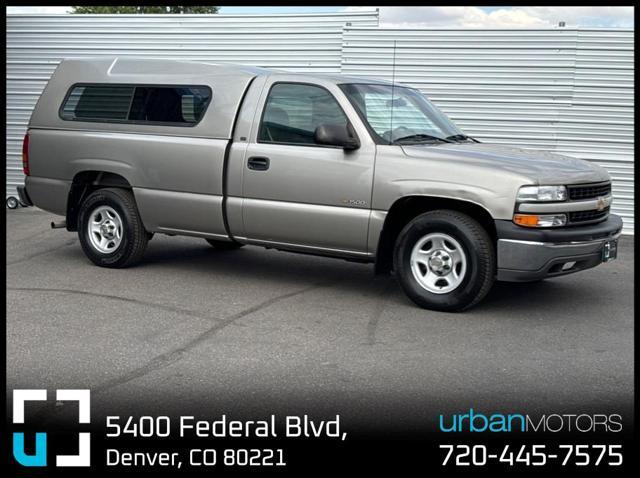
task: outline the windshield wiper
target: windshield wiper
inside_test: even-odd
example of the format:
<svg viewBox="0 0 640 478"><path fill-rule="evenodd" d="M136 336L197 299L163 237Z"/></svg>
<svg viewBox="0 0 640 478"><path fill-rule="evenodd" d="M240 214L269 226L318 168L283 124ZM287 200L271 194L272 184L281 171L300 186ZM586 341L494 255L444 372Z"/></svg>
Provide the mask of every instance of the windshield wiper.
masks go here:
<svg viewBox="0 0 640 478"><path fill-rule="evenodd" d="M392 145L402 141L413 141L417 142L424 141L435 141L448 142L446 143L453 142L446 138L442 138L426 134L414 134L398 138L392 141Z"/></svg>
<svg viewBox="0 0 640 478"><path fill-rule="evenodd" d="M470 140L477 143L481 142L477 140L476 139L471 137L464 134L455 134L457 135L453 135L446 137L447 140L452 141L459 141Z"/></svg>

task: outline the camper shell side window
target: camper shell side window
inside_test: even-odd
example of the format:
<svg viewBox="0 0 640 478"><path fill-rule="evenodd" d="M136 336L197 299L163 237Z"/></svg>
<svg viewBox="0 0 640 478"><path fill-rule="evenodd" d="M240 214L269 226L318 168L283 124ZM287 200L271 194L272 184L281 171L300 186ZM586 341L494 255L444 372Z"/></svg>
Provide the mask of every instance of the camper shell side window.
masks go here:
<svg viewBox="0 0 640 478"><path fill-rule="evenodd" d="M169 85L116 84L74 84L69 90L59 110L60 118L67 121L73 121L181 126L191 127L197 125L203 117L212 99L212 93L209 86Z"/></svg>

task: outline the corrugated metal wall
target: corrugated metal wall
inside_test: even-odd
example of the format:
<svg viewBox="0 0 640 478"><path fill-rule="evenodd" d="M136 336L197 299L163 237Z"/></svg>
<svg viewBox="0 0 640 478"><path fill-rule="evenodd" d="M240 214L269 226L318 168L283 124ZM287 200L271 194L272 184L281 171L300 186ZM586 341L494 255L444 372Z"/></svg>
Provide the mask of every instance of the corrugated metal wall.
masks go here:
<svg viewBox="0 0 640 478"><path fill-rule="evenodd" d="M16 195L16 186L23 183L21 160L21 146L31 112L44 87L61 59L67 57L128 55L149 57L215 61L285 69L294 71L339 73L341 65L342 32L345 25L378 26L378 14L374 11L361 13L289 15L7 15L6 39L7 93L7 195Z"/></svg>
<svg viewBox="0 0 640 478"><path fill-rule="evenodd" d="M603 29L472 30L468 29L378 29L377 12L338 14L242 16L203 15L112 16L8 15L7 25L7 194L15 195L15 186L23 182L20 160L21 143L31 111L54 68L63 57L107 55L126 55L230 62L308 72L327 72L392 79L393 43L397 43L395 80L420 88L466 132L482 140L550 150L597 162L607 168L614 178L614 211L624 216L626 232L633 232L633 81L634 67L633 30Z"/></svg>
<svg viewBox="0 0 640 478"><path fill-rule="evenodd" d="M391 80L395 45L395 80L419 88L458 124L466 133L483 141L514 144L526 147L550 150L595 162L605 167L613 177L615 198L613 211L623 216L627 234L633 230L634 148L633 136L634 76L633 30L609 29L569 29L565 28L528 30L415 29L347 28L344 35L342 62L342 74L375 77Z"/></svg>

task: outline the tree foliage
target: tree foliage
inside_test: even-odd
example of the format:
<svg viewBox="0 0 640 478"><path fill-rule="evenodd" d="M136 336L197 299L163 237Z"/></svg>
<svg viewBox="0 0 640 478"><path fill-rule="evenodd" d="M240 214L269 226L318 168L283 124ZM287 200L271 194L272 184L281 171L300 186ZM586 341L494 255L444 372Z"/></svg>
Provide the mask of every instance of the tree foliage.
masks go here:
<svg viewBox="0 0 640 478"><path fill-rule="evenodd" d="M214 14L218 13L219 7L211 6L74 6L72 12L78 14Z"/></svg>

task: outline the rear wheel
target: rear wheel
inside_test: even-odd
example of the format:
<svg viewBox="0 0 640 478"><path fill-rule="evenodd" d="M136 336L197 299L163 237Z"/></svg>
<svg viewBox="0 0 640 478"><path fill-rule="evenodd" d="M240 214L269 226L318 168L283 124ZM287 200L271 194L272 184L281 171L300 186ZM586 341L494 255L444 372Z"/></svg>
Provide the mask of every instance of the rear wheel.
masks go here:
<svg viewBox="0 0 640 478"><path fill-rule="evenodd" d="M130 191L116 188L104 188L91 193L82 204L79 212L78 223L78 233L81 245L88 258L95 264L102 267L117 268L122 268L130 266L138 262L142 258L148 242L148 235L145 230L138 212L133 195Z"/></svg>
<svg viewBox="0 0 640 478"><path fill-rule="evenodd" d="M210 239L205 239L210 245L216 249L221 250L232 250L241 248L244 245L236 242L226 241L222 241Z"/></svg>
<svg viewBox="0 0 640 478"><path fill-rule="evenodd" d="M406 294L417 304L424 308L443 311L459 311L467 309L478 303L487 293L493 284L495 273L495 252L491 238L479 223L465 214L451 210L438 210L425 213L415 218L402 230L397 239L394 252L394 267L399 281Z"/></svg>

